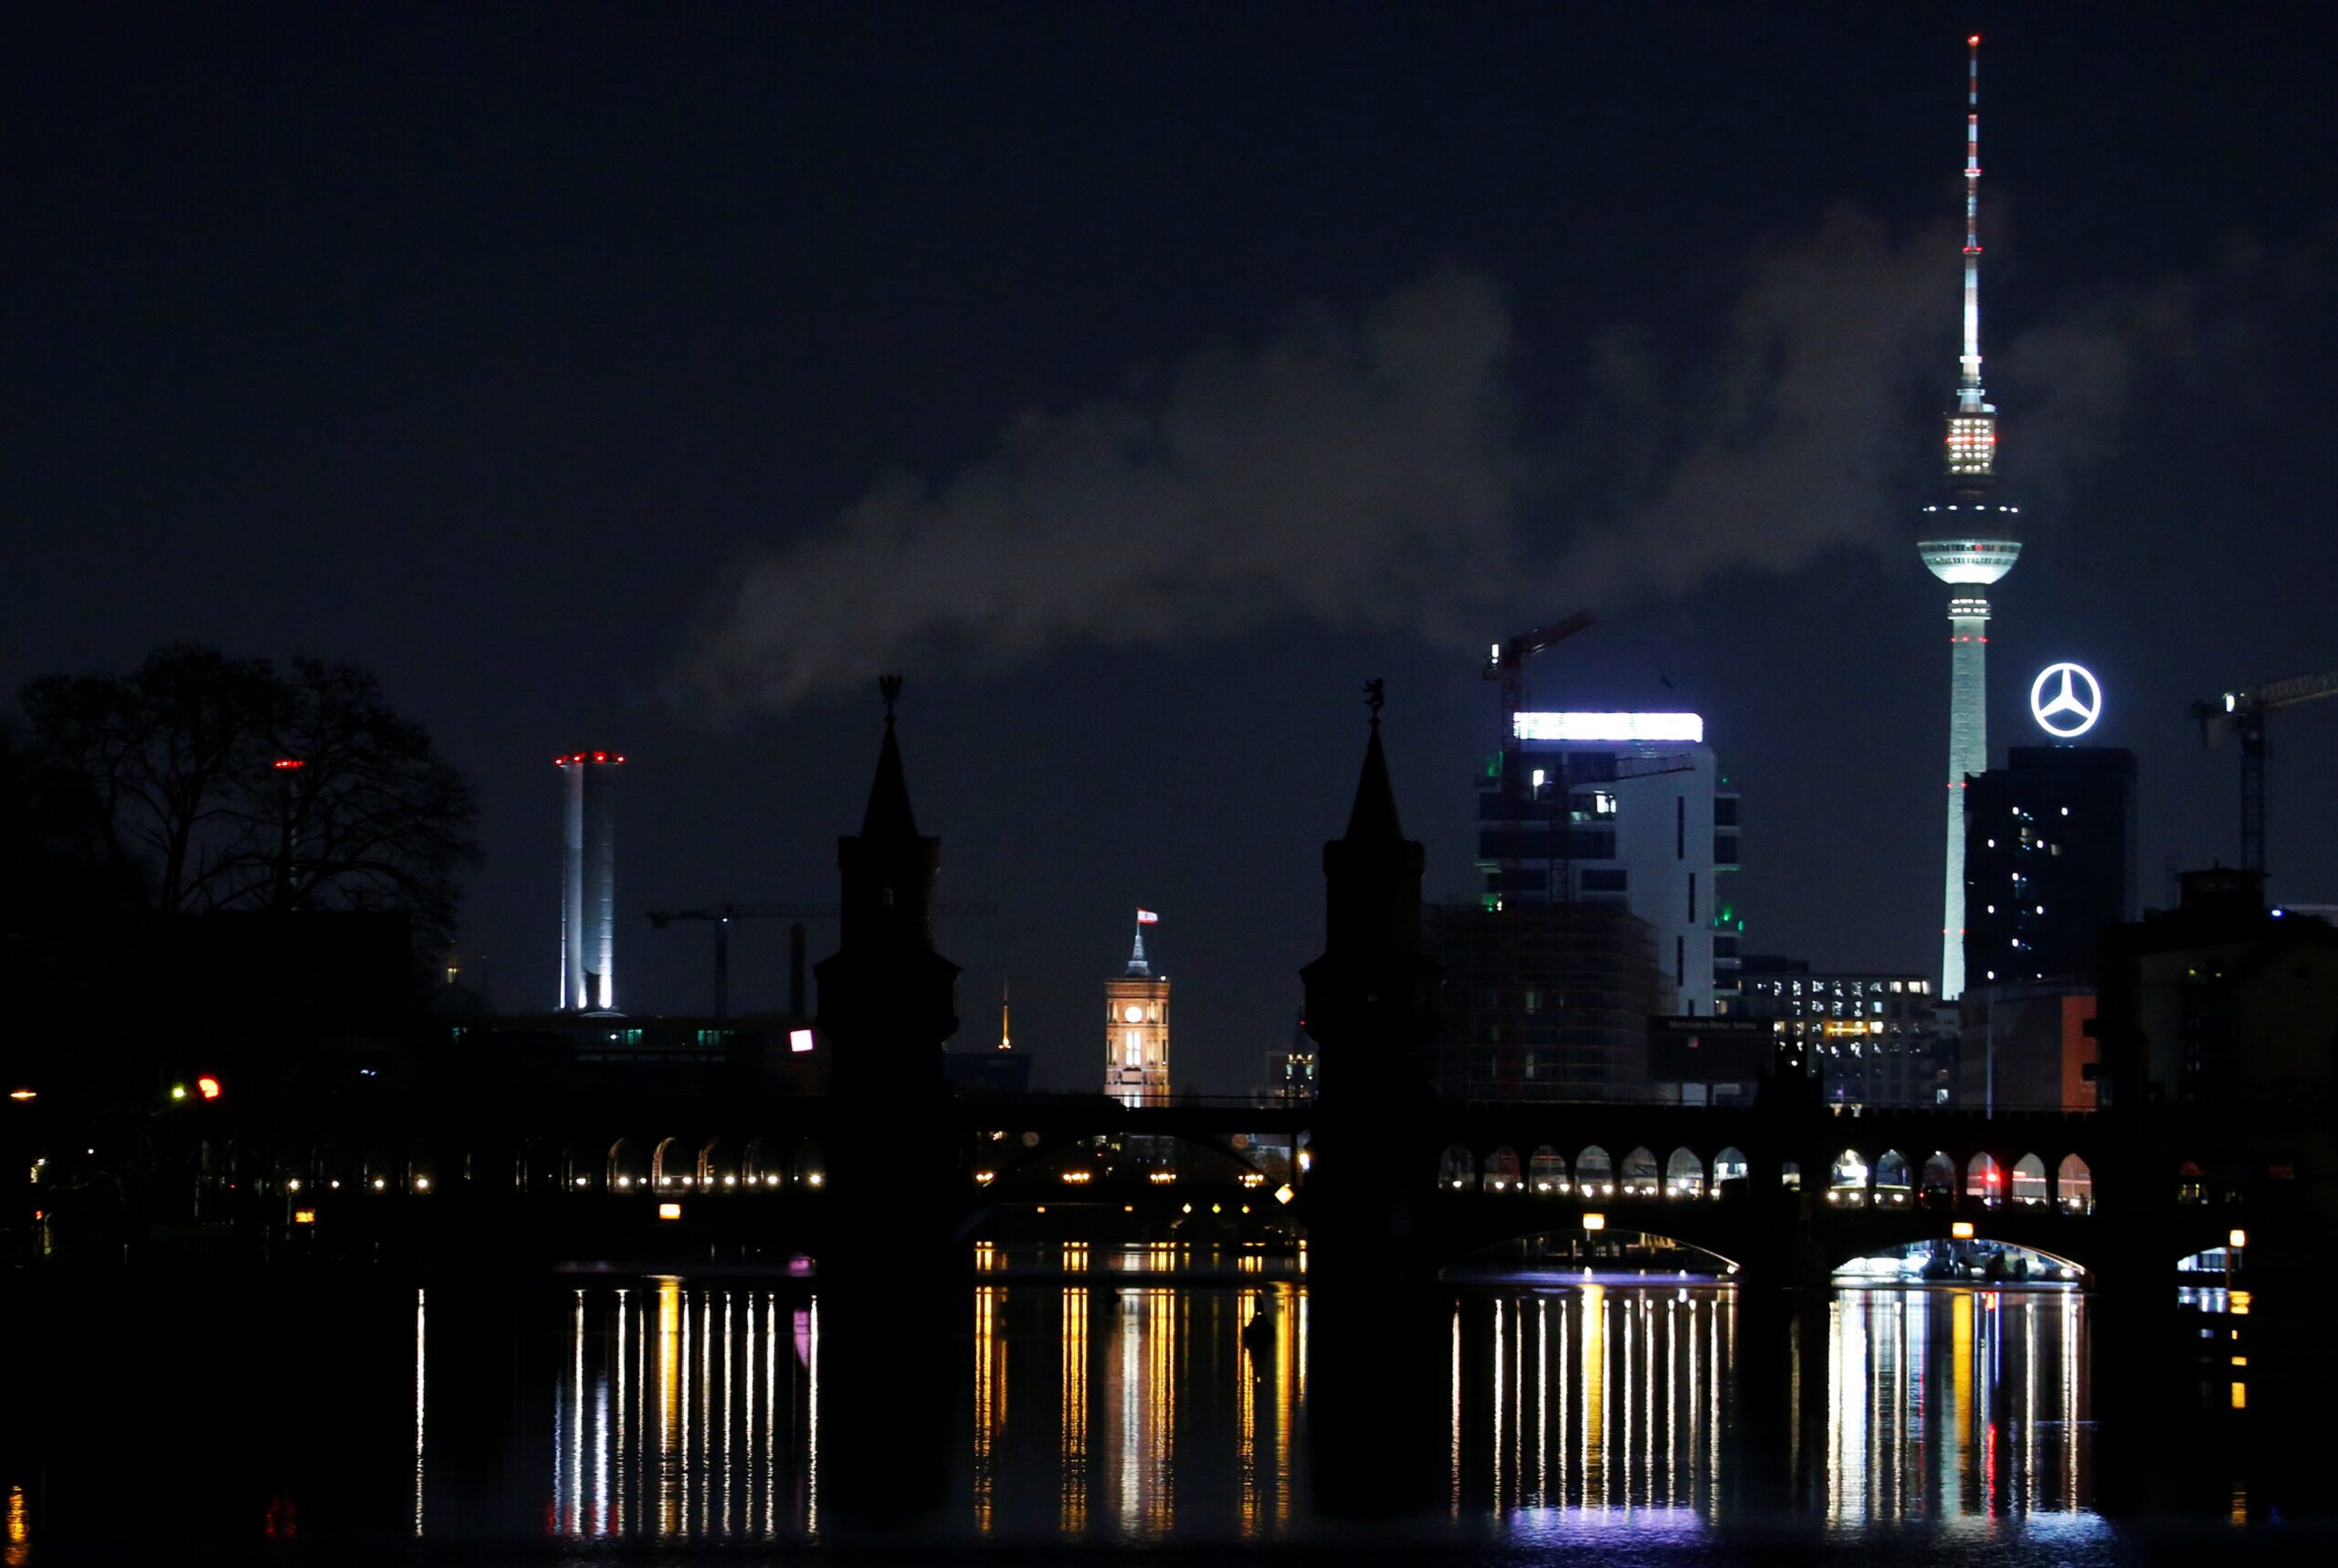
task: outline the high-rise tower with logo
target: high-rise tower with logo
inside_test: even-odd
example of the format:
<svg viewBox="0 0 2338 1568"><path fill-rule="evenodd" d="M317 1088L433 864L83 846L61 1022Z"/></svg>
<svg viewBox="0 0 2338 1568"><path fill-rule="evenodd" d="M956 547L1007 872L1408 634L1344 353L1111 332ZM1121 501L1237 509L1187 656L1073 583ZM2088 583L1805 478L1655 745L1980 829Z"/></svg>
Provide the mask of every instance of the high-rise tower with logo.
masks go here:
<svg viewBox="0 0 2338 1568"><path fill-rule="evenodd" d="M1107 1032L1105 1093L1129 1106L1164 1105L1170 1101L1169 1055L1170 979L1154 973L1144 950L1143 928L1159 918L1150 910L1140 910L1132 956L1122 973L1106 981Z"/></svg>
<svg viewBox="0 0 2338 1568"><path fill-rule="evenodd" d="M1977 53L1979 36L1969 37L1962 372L1954 405L1946 419L1944 497L1927 508L1917 548L1926 566L1952 589L1949 608L1952 656L1941 994L1953 999L1965 988L1965 780L1987 768L1985 654L1990 607L1985 589L2010 572L2019 554L2018 509L1996 499L1996 417L1982 386L1979 340L1978 268L1982 251L1977 223L1981 168L1978 158Z"/></svg>

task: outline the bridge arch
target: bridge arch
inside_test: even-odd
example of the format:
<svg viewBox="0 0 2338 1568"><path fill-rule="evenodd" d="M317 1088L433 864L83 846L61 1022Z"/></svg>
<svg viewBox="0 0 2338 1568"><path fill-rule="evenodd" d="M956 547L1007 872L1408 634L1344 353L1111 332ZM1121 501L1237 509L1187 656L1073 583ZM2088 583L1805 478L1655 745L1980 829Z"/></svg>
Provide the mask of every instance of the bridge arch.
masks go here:
<svg viewBox="0 0 2338 1568"><path fill-rule="evenodd" d="M1655 1196L1660 1189L1661 1176L1657 1156L1644 1145L1635 1147L1625 1155L1619 1173L1618 1192L1624 1196Z"/></svg>
<svg viewBox="0 0 2338 1568"><path fill-rule="evenodd" d="M625 1192L648 1186L651 1171L651 1148L644 1140L629 1137L618 1137L608 1147L606 1156L606 1185L616 1191Z"/></svg>
<svg viewBox="0 0 2338 1568"><path fill-rule="evenodd" d="M1568 1192L1568 1171L1564 1158L1548 1144L1535 1148L1530 1158L1528 1169L1529 1190L1539 1195L1556 1195Z"/></svg>
<svg viewBox="0 0 2338 1568"><path fill-rule="evenodd" d="M1863 1154L1856 1149L1845 1148L1834 1156L1830 1166L1827 1202L1842 1206L1863 1206L1867 1202L1870 1170Z"/></svg>
<svg viewBox="0 0 2338 1568"><path fill-rule="evenodd" d="M1713 1190L1718 1193L1725 1182L1748 1182L1750 1175L1750 1163L1745 1152L1733 1145L1723 1147L1714 1157L1711 1174Z"/></svg>
<svg viewBox="0 0 2338 1568"><path fill-rule="evenodd" d="M1477 1173L1474 1157L1466 1145L1456 1143L1448 1146L1439 1157L1438 1184L1440 1188L1458 1191L1473 1188L1476 1184Z"/></svg>
<svg viewBox="0 0 2338 1568"><path fill-rule="evenodd" d="M1945 1152L1936 1150L1924 1160L1918 1177L1918 1196L1925 1205L1954 1205L1958 1184L1955 1163Z"/></svg>
<svg viewBox="0 0 2338 1568"><path fill-rule="evenodd" d="M1517 1190L1521 1184L1521 1170L1519 1159L1515 1150L1507 1145L1500 1145L1489 1152L1484 1163L1484 1182L1488 1191L1505 1192Z"/></svg>
<svg viewBox="0 0 2338 1568"><path fill-rule="evenodd" d="M2017 1161L2011 1172L2010 1196L2015 1204L2026 1206L2043 1206L2048 1202L2049 1194L2046 1168L2043 1161L2034 1152L2027 1152Z"/></svg>
<svg viewBox="0 0 2338 1568"><path fill-rule="evenodd" d="M1685 1146L1674 1150L1667 1160L1664 1176L1664 1196L1692 1199L1704 1195L1704 1167L1698 1156Z"/></svg>
<svg viewBox="0 0 2338 1568"><path fill-rule="evenodd" d="M740 1184L740 1162L737 1148L733 1142L718 1136L709 1140L698 1149L695 1162L695 1173L700 1189L718 1192L736 1192Z"/></svg>
<svg viewBox="0 0 2338 1568"><path fill-rule="evenodd" d="M1598 1270L1602 1258L1614 1259L1622 1268L1648 1272L1647 1260L1628 1258L1629 1254L1642 1247L1692 1255L1700 1271L1724 1278L1739 1275L1742 1261L1716 1249L1717 1237L1690 1238L1678 1235L1623 1227L1588 1234L1576 1226L1562 1225L1538 1230L1474 1237L1462 1243L1462 1249L1447 1258L1438 1271L1444 1276L1460 1276L1521 1267L1531 1270L1535 1267Z"/></svg>
<svg viewBox="0 0 2338 1568"><path fill-rule="evenodd" d="M774 1140L767 1137L758 1137L748 1141L742 1152L741 1173L742 1184L760 1189L765 1189L785 1184L787 1173L785 1159Z"/></svg>
<svg viewBox="0 0 2338 1568"><path fill-rule="evenodd" d="M1910 1169L1906 1157L1897 1148L1886 1150L1876 1161L1873 1177L1875 1205L1899 1208L1909 1206L1913 1200Z"/></svg>
<svg viewBox="0 0 2338 1568"><path fill-rule="evenodd" d="M2093 1198L2091 1167L2080 1156L2074 1152L2065 1156L2059 1163L2056 1178L2056 1196L2059 1205L2067 1211L2080 1214L2092 1213Z"/></svg>
<svg viewBox="0 0 2338 1568"><path fill-rule="evenodd" d="M1612 1195L1615 1191L1615 1173L1609 1156L1604 1147L1595 1143L1583 1150L1575 1160L1575 1190L1578 1195L1586 1196Z"/></svg>
<svg viewBox="0 0 2338 1568"><path fill-rule="evenodd" d="M1996 1159L1987 1152L1973 1154L1967 1164L1964 1195L1991 1208L2000 1206L2005 1199L2004 1172Z"/></svg>

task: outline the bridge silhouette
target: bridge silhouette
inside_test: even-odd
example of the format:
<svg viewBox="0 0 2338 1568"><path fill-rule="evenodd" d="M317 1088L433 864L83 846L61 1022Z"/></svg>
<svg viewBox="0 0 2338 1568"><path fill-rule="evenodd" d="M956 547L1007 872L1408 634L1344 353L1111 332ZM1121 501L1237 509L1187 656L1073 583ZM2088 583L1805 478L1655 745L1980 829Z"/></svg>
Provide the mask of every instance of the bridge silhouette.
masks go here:
<svg viewBox="0 0 2338 1568"><path fill-rule="evenodd" d="M1011 1210L1082 1205L1216 1236L1304 1235L1318 1503L1332 1511L1384 1512L1427 1505L1418 1486L1442 1473L1452 1374L1438 1344L1473 1356L1446 1271L1492 1248L1541 1237L1635 1231L1712 1253L1733 1283L1742 1418L1783 1455L1806 1451L1824 1428L1825 1283L1843 1260L1916 1242L1964 1237L2027 1247L2084 1268L2101 1456L2129 1498L2147 1498L2160 1461L2146 1437L2166 1369L2191 1365L2172 1287L2174 1264L2248 1227L2251 1262L2326 1257L2326 1226L2269 1171L2328 1134L2316 1104L2272 1110L2164 1101L2148 1094L2140 1038L2102 1040L2103 1109L2079 1115L1875 1110L1842 1114L1799 1072L1774 1073L1748 1105L1442 1101L1431 1085L1440 976L1422 945L1423 849L1400 826L1375 710L1346 831L1325 846L1326 930L1323 953L1301 973L1320 1088L1312 1102L1127 1104L1099 1095L954 1096L943 1078L943 1045L955 1033L955 966L935 951L929 916L940 843L917 832L890 707L861 829L838 842L842 898L838 950L818 965L818 1031L831 1055L825 1095L441 1096L394 1127L285 1133L244 1201L301 1205L315 1240L340 1229L476 1258L698 1258L725 1242L811 1260L835 1367L864 1369L882 1397L832 1403L822 1460L839 1507L882 1518L947 1468L924 1445L946 1426L964 1298L932 1282L970 1274L976 1234Z"/></svg>
<svg viewBox="0 0 2338 1568"><path fill-rule="evenodd" d="M1375 711L1346 832L1325 846L1326 951L1303 972L1310 1031L1319 1043L1320 1096L1311 1101L1126 1104L1102 1095L953 1096L942 1078L942 1045L955 1031L954 966L935 951L930 918L939 841L918 834L890 710L860 832L842 839L839 950L816 966L830 1090L811 1096L556 1096L446 1102L394 1128L305 1142L294 1134L253 1190L295 1201L324 1228L448 1228L577 1238L675 1234L768 1238L812 1256L828 1277L850 1272L864 1234L880 1237L897 1273L906 1237L931 1237L934 1268L964 1268L963 1242L1005 1208L1054 1202L1249 1215L1258 1228L1303 1231L1319 1288L1348 1268L1421 1279L1506 1242L1601 1226L1663 1237L1713 1254L1741 1285L1814 1286L1846 1260L1912 1243L1968 1237L2024 1247L2080 1267L2095 1286L2165 1280L2175 1263L2246 1226L2280 1127L2126 1092L2142 1065L2105 1042L2106 1109L2083 1114L1867 1108L1848 1115L1795 1070L1764 1078L1752 1103L1700 1106L1636 1101L1445 1101L1432 1089L1426 1051L1438 1032L1438 973L1421 946L1422 847L1403 837ZM2259 1208L2254 1245L2318 1247L2319 1232ZM1173 1145L1214 1157L1177 1170L1156 1155ZM436 1217L384 1218L384 1205L427 1205ZM654 1222L658 1204L683 1203L679 1222ZM1262 1145L1307 1157L1263 1163Z"/></svg>

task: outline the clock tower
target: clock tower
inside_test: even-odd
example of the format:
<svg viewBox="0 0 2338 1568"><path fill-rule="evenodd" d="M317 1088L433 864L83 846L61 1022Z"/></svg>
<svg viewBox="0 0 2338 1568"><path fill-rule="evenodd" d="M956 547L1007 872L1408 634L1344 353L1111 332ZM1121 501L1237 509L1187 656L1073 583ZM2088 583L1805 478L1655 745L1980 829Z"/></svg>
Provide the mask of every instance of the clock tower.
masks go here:
<svg viewBox="0 0 2338 1568"><path fill-rule="evenodd" d="M1105 1093L1131 1107L1168 1104L1171 1096L1169 1072L1169 978L1154 973L1147 959L1143 940L1143 926L1158 918L1140 910L1132 953L1123 973L1106 981L1106 1045Z"/></svg>

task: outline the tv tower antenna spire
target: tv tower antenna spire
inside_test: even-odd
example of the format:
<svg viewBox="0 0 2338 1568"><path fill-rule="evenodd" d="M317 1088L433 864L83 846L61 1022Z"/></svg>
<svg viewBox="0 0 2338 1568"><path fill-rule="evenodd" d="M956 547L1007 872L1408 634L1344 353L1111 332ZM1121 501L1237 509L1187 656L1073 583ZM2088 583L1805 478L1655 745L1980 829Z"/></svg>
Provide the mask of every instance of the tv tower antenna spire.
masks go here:
<svg viewBox="0 0 2338 1568"><path fill-rule="evenodd" d="M1980 374L1978 267L1983 249L1978 232L1978 195L1982 171L1978 155L1978 34L1968 36L1968 102L1965 170L1965 239L1964 243L1962 374L1959 395L1959 410L1979 414L1986 409Z"/></svg>

